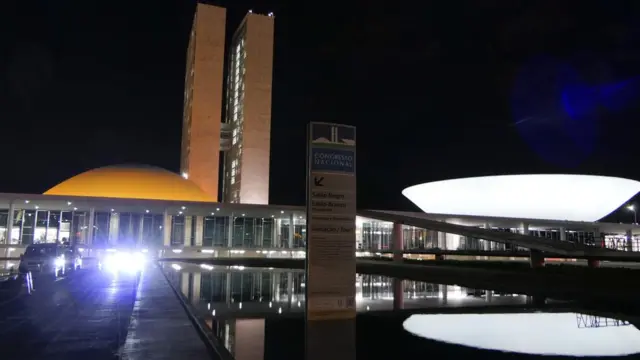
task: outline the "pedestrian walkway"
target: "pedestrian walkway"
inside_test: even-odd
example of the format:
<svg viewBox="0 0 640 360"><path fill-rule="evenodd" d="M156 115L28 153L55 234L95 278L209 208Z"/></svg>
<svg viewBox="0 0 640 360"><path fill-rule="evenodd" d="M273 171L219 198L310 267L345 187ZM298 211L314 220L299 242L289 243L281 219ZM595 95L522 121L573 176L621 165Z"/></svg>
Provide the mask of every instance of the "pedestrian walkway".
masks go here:
<svg viewBox="0 0 640 360"><path fill-rule="evenodd" d="M149 264L141 276L126 339L119 352L120 358L124 360L161 359L187 359L192 360L211 359L210 353L166 279L159 268L154 264Z"/></svg>

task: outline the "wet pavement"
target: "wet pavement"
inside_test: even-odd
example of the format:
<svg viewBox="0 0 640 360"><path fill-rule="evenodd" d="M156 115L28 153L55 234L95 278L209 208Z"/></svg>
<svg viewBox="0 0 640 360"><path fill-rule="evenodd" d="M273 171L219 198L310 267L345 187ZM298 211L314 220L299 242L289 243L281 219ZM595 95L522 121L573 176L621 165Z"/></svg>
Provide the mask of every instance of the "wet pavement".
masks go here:
<svg viewBox="0 0 640 360"><path fill-rule="evenodd" d="M109 359L114 357L120 344L124 341L133 306L135 295L136 277L118 278L95 271L81 271L61 279L34 278L34 291L31 295L24 294L24 289L14 289L12 297L7 299L9 290L5 291L5 298L0 308L0 345L4 349L2 359L71 359L76 358ZM16 287L22 284L11 284Z"/></svg>
<svg viewBox="0 0 640 360"><path fill-rule="evenodd" d="M96 270L82 270L57 280L34 277L34 292L28 295L23 281L5 282L0 285L0 346L3 360L18 359L22 360L31 359L157 359L180 358L200 359L209 358L206 348L161 272L150 264L142 274L117 274Z"/></svg>
<svg viewBox="0 0 640 360"><path fill-rule="evenodd" d="M211 358L208 350L180 302L159 269L154 266L150 266L141 277L125 342L120 351L121 359L186 359L195 360Z"/></svg>

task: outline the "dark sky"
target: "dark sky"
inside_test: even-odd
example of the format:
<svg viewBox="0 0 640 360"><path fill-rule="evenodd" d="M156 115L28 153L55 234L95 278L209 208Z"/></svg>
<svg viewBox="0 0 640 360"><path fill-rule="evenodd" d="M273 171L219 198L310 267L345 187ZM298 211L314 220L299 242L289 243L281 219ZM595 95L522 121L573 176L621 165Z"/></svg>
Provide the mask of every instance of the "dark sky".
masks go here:
<svg viewBox="0 0 640 360"><path fill-rule="evenodd" d="M248 9L276 14L271 163L271 203L303 205L305 184L305 125L310 121L326 121L356 125L358 130L358 207L411 209L412 205L400 195L403 188L417 183L467 176L524 173L582 173L640 178L637 137L639 113L632 104L615 113L600 111L590 119L599 125L596 136L584 138L593 148L578 165L564 166L542 158L523 140L513 123L511 100L516 76L527 61L544 54L576 65L587 83L617 82L640 74L640 1L457 1L414 2L347 2L348 5L306 1L276 2L221 1L214 4L228 7L228 33L235 28ZM178 172L186 44L196 2L183 0L147 2L121 1L8 1L0 5L0 103L2 166L0 173L0 192L39 193L69 177L92 168L121 163L147 163ZM538 144L546 145L543 133Z"/></svg>

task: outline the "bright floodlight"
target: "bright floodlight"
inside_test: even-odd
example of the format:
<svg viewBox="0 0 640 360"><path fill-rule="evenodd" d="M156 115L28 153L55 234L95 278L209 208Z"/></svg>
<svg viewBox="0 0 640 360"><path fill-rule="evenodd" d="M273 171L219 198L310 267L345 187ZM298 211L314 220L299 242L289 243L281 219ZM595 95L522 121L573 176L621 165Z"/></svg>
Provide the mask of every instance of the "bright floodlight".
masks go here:
<svg viewBox="0 0 640 360"><path fill-rule="evenodd" d="M626 207L628 208L627 209L631 211L635 211L635 207L634 205L630 205Z"/></svg>
<svg viewBox="0 0 640 360"><path fill-rule="evenodd" d="M537 355L584 356L622 356L640 353L640 332L635 326L612 319L572 313L522 313L518 314L458 314L412 315L402 324L405 330L417 336L437 341L483 349Z"/></svg>
<svg viewBox="0 0 640 360"><path fill-rule="evenodd" d="M58 257L54 260L55 264L56 267L60 268L64 266L65 264L65 259L63 254L62 256Z"/></svg>
<svg viewBox="0 0 640 360"><path fill-rule="evenodd" d="M640 182L622 178L582 175L512 175L466 178L420 184L404 189L402 193L423 211L427 213L457 215L514 218L579 221L594 222L614 211L640 191Z"/></svg>
<svg viewBox="0 0 640 360"><path fill-rule="evenodd" d="M146 262L146 258L143 253L137 252L130 253L126 252L115 252L106 256L104 263L105 268L110 271L115 272L130 272L134 273L138 271L142 270Z"/></svg>

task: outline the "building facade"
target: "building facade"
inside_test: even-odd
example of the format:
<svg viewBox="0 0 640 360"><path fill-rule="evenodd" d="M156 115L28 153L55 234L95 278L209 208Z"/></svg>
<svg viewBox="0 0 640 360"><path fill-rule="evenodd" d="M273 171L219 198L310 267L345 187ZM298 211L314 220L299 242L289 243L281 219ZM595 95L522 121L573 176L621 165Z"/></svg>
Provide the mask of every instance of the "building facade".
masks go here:
<svg viewBox="0 0 640 360"><path fill-rule="evenodd" d="M198 4L196 10L190 35L187 52L185 82L181 159L180 167L182 176L191 180L214 199L218 200L221 139L221 124L223 93L223 72L224 68L226 12L224 8L208 5Z"/></svg>
<svg viewBox="0 0 640 360"><path fill-rule="evenodd" d="M262 15L249 12L234 34L230 48L227 87L226 123L231 132L231 145L225 156L224 185L223 184L224 201L232 203L269 204L269 178L271 115L274 25L274 15Z"/></svg>
<svg viewBox="0 0 640 360"><path fill-rule="evenodd" d="M37 243L70 241L87 247L104 248L124 246L129 247L184 249L184 248L231 249L251 251L286 249L304 250L307 241L305 207L270 206L174 201L116 199L112 198L70 197L39 195L5 194L0 197L0 246L19 247ZM637 228L618 224L560 224L546 223L518 225L518 220L498 222L493 225L469 225L501 232L524 233L543 238L580 244L593 244L602 238L606 248L639 251ZM436 249L455 251L516 251L520 249L507 244L401 224L403 251L418 251ZM394 223L358 216L356 220L356 249L362 252L387 252L393 250Z"/></svg>
<svg viewBox="0 0 640 360"><path fill-rule="evenodd" d="M190 34L186 65L181 157L181 175L192 181L217 201L219 189L220 151L224 152L223 160L222 195L224 202L255 204L269 204L269 174L274 23L273 14L262 15L249 12L233 35L227 54L228 68L226 80L225 122L222 121L226 9L210 5L198 4Z"/></svg>

